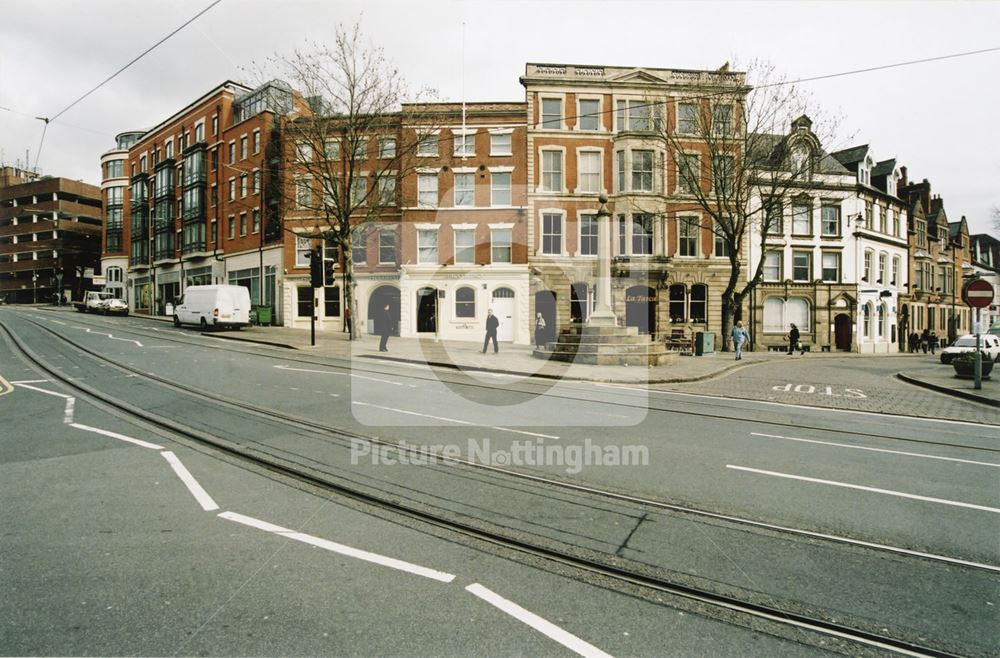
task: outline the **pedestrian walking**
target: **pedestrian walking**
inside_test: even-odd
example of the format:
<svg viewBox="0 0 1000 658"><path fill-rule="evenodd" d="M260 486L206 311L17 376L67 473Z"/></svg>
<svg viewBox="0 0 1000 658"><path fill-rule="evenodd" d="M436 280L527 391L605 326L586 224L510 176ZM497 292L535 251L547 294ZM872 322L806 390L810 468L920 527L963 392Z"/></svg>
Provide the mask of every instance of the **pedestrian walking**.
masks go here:
<svg viewBox="0 0 1000 658"><path fill-rule="evenodd" d="M352 318L350 308L345 306L344 315L344 326L343 331L352 334Z"/></svg>
<svg viewBox="0 0 1000 658"><path fill-rule="evenodd" d="M486 333L482 352L486 353L489 342L492 340L494 348L494 353L498 353L497 331L499 326L499 320L494 314L493 309L488 309L488 313L486 321Z"/></svg>
<svg viewBox="0 0 1000 658"><path fill-rule="evenodd" d="M929 336L928 343L929 348L932 355L934 354L939 344L939 339L935 332L931 332Z"/></svg>
<svg viewBox="0 0 1000 658"><path fill-rule="evenodd" d="M732 330L732 339L735 352L735 360L742 360L742 347L744 343L749 341L749 336L747 331L743 326L741 321L737 321L736 324Z"/></svg>
<svg viewBox="0 0 1000 658"><path fill-rule="evenodd" d="M929 349L930 337L929 329L925 328L921 334L920 339L920 346L923 353L927 354Z"/></svg>
<svg viewBox="0 0 1000 658"><path fill-rule="evenodd" d="M794 323L790 323L790 332L787 335L789 342L788 355L792 355L796 349L800 349L800 355L804 355L804 350L799 342L800 334L799 330Z"/></svg>
<svg viewBox="0 0 1000 658"><path fill-rule="evenodd" d="M535 330L535 340L536 348L541 349L545 342L545 335L546 323L542 313L536 313Z"/></svg>
<svg viewBox="0 0 1000 658"><path fill-rule="evenodd" d="M915 353L918 351L919 341L919 335L914 331L909 334L908 339L908 345L910 353Z"/></svg>
<svg viewBox="0 0 1000 658"><path fill-rule="evenodd" d="M378 329L380 336L379 352L388 352L387 344L391 331L392 320L390 310L390 306L387 302L382 311L376 319Z"/></svg>

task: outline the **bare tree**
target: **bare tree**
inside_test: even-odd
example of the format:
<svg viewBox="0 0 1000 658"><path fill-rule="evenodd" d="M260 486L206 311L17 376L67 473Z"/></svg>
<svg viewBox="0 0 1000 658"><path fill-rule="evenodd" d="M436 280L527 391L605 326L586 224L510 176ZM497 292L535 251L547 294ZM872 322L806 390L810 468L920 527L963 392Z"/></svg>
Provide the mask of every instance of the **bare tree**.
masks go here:
<svg viewBox="0 0 1000 658"><path fill-rule="evenodd" d="M411 98L401 72L384 57L383 50L367 43L357 23L351 27L337 26L333 45L311 44L288 55L276 55L266 62L266 70L275 72L299 94L297 110L282 120L274 154L270 158L270 178L277 181L285 212L281 228L298 236L321 238L343 266L343 293L352 321L351 339L358 339L353 248L357 240L365 240L370 228L376 223L398 229L399 183L414 166L414 156L426 131L433 130L433 116L424 112L425 105L403 103L434 95L430 90L422 90Z"/></svg>
<svg viewBox="0 0 1000 658"><path fill-rule="evenodd" d="M772 65L754 62L746 69L746 83L734 82L724 89L706 94L678 108L677 120L663 123L662 135L668 145L668 167L675 171L681 194L703 217L702 228L709 230L722 243L730 264L726 285L721 295L723 350L730 350L730 336L736 314L752 291L763 279L764 262L746 263L746 249L751 238L759 239L758 254L763 254L767 234L780 225L783 209L790 207L791 198L801 193L824 155L817 131L828 137L834 133L835 120L819 126L807 117L819 115L808 96L776 74ZM802 139L809 141L808 148L800 148ZM719 72L728 73L728 63Z"/></svg>
<svg viewBox="0 0 1000 658"><path fill-rule="evenodd" d="M1000 231L1000 206L994 205L991 209L990 214L991 220L994 230Z"/></svg>

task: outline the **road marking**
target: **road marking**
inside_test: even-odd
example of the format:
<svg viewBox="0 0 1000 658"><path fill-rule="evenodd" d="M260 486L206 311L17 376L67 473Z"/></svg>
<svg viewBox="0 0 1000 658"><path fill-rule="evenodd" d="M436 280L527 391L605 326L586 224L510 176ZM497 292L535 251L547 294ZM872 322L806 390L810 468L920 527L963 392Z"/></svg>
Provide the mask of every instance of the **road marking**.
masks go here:
<svg viewBox="0 0 1000 658"><path fill-rule="evenodd" d="M50 321L57 324L65 326L68 324L66 323L58 320L52 319Z"/></svg>
<svg viewBox="0 0 1000 658"><path fill-rule="evenodd" d="M590 658L611 658L611 656L603 651L511 601L504 598L478 583L474 583L465 587L467 591L566 647L577 654Z"/></svg>
<svg viewBox="0 0 1000 658"><path fill-rule="evenodd" d="M223 512L218 515L222 518L239 523L340 554L417 575L444 583L450 583L456 576L451 574L431 569L396 559L341 544L288 529L263 521L232 512Z"/></svg>
<svg viewBox="0 0 1000 658"><path fill-rule="evenodd" d="M809 482L882 494L892 496L959 507L1000 514L1000 508L996 508L957 501L924 496L902 492L861 485L840 482L790 474L757 469L727 464L726 468L783 478Z"/></svg>
<svg viewBox="0 0 1000 658"><path fill-rule="evenodd" d="M371 407L394 412L402 414L428 418L448 422L465 425L478 425L477 423L470 421L422 413L369 403L358 401L352 401L352 403L361 406ZM558 440L559 436L545 434L497 426L486 426L491 429L502 431Z"/></svg>
<svg viewBox="0 0 1000 658"><path fill-rule="evenodd" d="M213 511L219 509L217 504L197 481L180 461L172 451L165 451L160 453L168 462L172 468L201 506L204 511Z"/></svg>
<svg viewBox="0 0 1000 658"><path fill-rule="evenodd" d="M3 377L0 377L0 396L13 392L14 386L10 383L6 381Z"/></svg>
<svg viewBox="0 0 1000 658"><path fill-rule="evenodd" d="M18 381L11 382L9 383L16 385L30 384L39 383L47 383L51 380L22 380Z"/></svg>
<svg viewBox="0 0 1000 658"><path fill-rule="evenodd" d="M325 370L295 368L284 365L276 365L272 368L289 371L313 373L341 376L345 376L346 373L337 372Z"/></svg>
<svg viewBox="0 0 1000 658"><path fill-rule="evenodd" d="M599 382L590 382L595 386L621 390L641 392L648 395L654 393L664 396L693 397L692 398L718 400L731 404L735 401L751 404L785 407L790 407L799 412L804 410L826 413L835 413L850 414L874 417L884 421L887 417L911 421L959 425L979 428L988 427L998 427L996 424L902 415L889 413L813 406L804 407L800 404L787 403L743 398L734 398L721 396L644 388ZM696 384L699 382L682 382Z"/></svg>
<svg viewBox="0 0 1000 658"><path fill-rule="evenodd" d="M65 399L69 399L73 397L69 395L64 394L39 388L34 386L23 384L18 384L18 386L22 388L26 388L32 390L42 393Z"/></svg>
<svg viewBox="0 0 1000 658"><path fill-rule="evenodd" d="M142 343L138 341L130 339L117 338L112 335L113 334L93 331L90 328L74 325L73 328L78 329L82 329L87 333L91 333L96 335L107 336L109 339L122 341L127 342L131 342L135 344L139 347L143 347Z"/></svg>
<svg viewBox="0 0 1000 658"><path fill-rule="evenodd" d="M159 451L165 449L161 446L113 432L76 423L71 423L70 426L81 430L96 433L105 436L134 444L142 447Z"/></svg>
<svg viewBox="0 0 1000 658"><path fill-rule="evenodd" d="M74 422L74 418L75 398L70 397L66 401L65 405L64 418L64 424L71 424Z"/></svg>
<svg viewBox="0 0 1000 658"><path fill-rule="evenodd" d="M936 460L946 461L1000 468L1000 463L993 463L957 458L952 458L927 454L876 448L872 447L854 445L810 439L751 432L752 436L781 439L785 440L861 450L894 454Z"/></svg>

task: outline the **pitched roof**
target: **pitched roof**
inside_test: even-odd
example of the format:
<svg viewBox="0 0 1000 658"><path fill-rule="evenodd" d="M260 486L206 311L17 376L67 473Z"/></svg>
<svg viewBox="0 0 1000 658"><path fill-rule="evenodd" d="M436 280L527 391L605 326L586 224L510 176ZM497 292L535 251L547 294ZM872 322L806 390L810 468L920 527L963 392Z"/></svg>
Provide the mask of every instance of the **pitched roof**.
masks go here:
<svg viewBox="0 0 1000 658"><path fill-rule="evenodd" d="M872 177L887 175L889 175L896 169L896 161L894 158L879 162L874 166L871 173Z"/></svg>
<svg viewBox="0 0 1000 658"><path fill-rule="evenodd" d="M865 144L834 152L829 154L845 166L862 161L868 153L869 145Z"/></svg>
<svg viewBox="0 0 1000 658"><path fill-rule="evenodd" d="M751 136L750 142L752 149L747 159L754 164L775 167L783 160L784 145L790 135L779 135L759 133ZM819 164L817 173L828 174L851 174L847 169L831 155L820 149L817 154Z"/></svg>

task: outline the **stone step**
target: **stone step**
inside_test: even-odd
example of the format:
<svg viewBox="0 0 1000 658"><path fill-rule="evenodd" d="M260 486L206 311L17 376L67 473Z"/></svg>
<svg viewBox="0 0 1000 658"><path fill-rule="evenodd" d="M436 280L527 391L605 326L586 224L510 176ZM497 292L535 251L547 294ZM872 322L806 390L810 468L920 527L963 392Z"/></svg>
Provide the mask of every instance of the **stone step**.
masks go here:
<svg viewBox="0 0 1000 658"><path fill-rule="evenodd" d="M648 335L576 335L566 334L559 337L558 343L575 344L589 343L600 344L654 344Z"/></svg>

